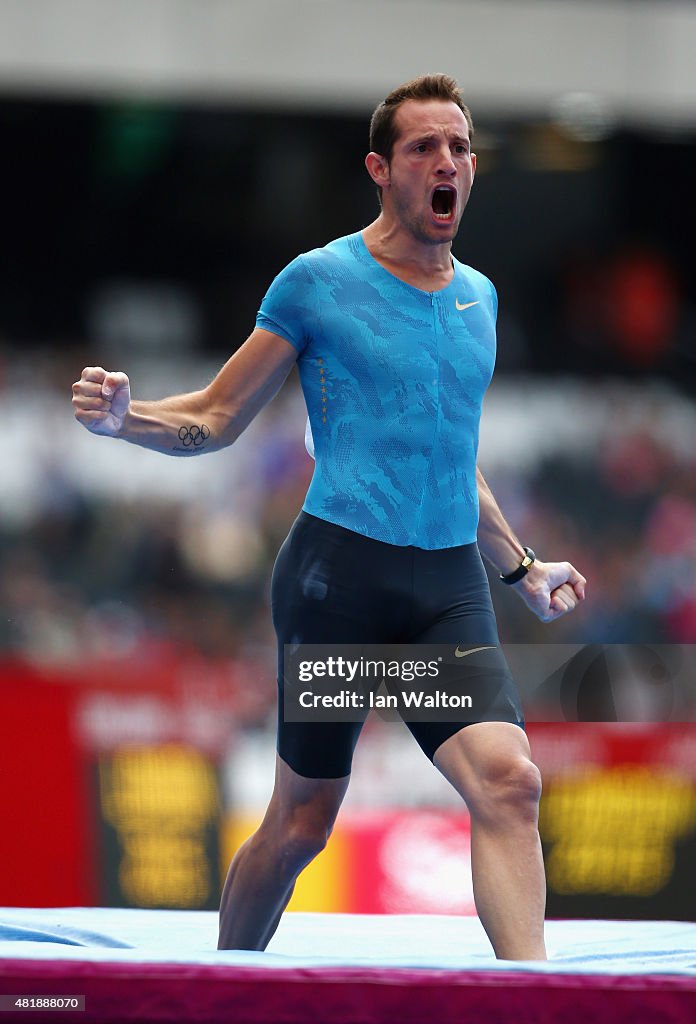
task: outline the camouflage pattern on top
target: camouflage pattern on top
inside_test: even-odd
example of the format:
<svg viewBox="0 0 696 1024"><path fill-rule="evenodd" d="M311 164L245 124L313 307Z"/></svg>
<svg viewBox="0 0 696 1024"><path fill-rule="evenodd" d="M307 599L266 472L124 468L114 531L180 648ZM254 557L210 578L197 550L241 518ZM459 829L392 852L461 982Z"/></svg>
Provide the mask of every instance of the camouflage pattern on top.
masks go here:
<svg viewBox="0 0 696 1024"><path fill-rule="evenodd" d="M455 260L451 285L437 292L424 292L396 278L373 258L359 232L297 257L276 277L263 300L255 323L285 339L298 350L298 365L314 442L316 465L303 507L309 514L378 540L396 545L438 549L474 542L478 523L476 462L482 401L494 369L497 299L494 287L483 274Z"/></svg>

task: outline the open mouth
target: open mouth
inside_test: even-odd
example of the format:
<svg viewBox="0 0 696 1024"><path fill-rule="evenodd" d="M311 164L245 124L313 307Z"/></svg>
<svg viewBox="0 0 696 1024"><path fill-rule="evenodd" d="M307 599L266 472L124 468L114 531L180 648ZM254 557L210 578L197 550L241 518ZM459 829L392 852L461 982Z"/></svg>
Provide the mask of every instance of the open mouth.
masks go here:
<svg viewBox="0 0 696 1024"><path fill-rule="evenodd" d="M456 200L456 189L448 185L442 185L436 187L432 195L432 208L436 218L443 221L448 221L453 218Z"/></svg>

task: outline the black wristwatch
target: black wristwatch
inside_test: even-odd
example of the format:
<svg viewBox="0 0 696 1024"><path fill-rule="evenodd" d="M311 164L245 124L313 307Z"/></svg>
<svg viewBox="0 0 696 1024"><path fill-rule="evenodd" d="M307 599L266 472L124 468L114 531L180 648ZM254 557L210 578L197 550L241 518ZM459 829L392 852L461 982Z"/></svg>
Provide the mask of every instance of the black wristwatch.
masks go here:
<svg viewBox="0 0 696 1024"><path fill-rule="evenodd" d="M516 583L527 574L536 557L534 552L531 548L523 547L525 555L520 565L511 573L507 575L500 575L500 580L504 583L510 585Z"/></svg>

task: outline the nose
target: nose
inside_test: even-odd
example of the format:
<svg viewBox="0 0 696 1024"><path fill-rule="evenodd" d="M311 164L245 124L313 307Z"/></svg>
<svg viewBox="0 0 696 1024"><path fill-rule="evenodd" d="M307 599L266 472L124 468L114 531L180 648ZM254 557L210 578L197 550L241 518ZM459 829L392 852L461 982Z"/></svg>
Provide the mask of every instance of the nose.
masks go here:
<svg viewBox="0 0 696 1024"><path fill-rule="evenodd" d="M436 173L440 176L451 176L455 174L457 169L450 150L449 145L442 145L438 151L438 155L436 169Z"/></svg>

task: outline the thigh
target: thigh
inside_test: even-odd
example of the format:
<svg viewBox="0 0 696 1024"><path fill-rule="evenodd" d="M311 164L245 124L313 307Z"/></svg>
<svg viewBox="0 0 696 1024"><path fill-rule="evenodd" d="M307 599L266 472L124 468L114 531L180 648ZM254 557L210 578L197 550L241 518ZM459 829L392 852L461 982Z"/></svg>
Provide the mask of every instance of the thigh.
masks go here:
<svg viewBox="0 0 696 1024"><path fill-rule="evenodd" d="M286 679L285 646L301 644L350 644L377 643L390 631L395 608L380 597L380 581L389 575L383 562L391 556L387 546L302 513L280 551L274 568L271 591L273 621L278 644L278 752L283 761L300 776L313 779L337 779L349 775L354 751L364 721L332 722L286 722L284 711L285 687L294 681Z"/></svg>
<svg viewBox="0 0 696 1024"><path fill-rule="evenodd" d="M472 709L448 713L439 721L405 723L425 753L432 761L440 745L461 730L480 722L501 722L518 726L523 739L524 718L519 694L500 643L486 574L476 545L467 545L465 549L452 549L448 561L441 560L437 575L428 567L427 579L431 582L425 586L425 605L429 620L413 638L413 642L419 644L435 644L442 647L442 678L453 683L456 692L469 694L472 699Z"/></svg>

